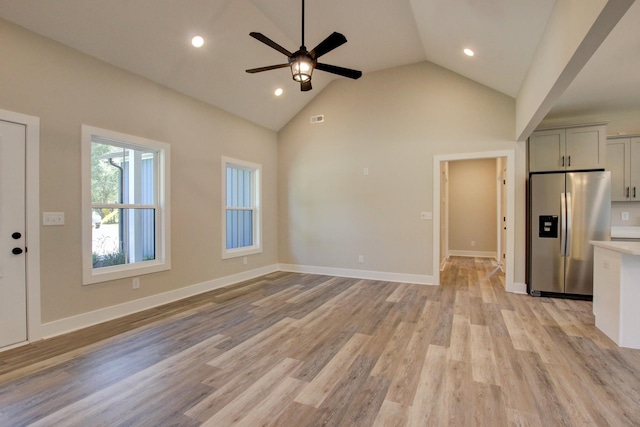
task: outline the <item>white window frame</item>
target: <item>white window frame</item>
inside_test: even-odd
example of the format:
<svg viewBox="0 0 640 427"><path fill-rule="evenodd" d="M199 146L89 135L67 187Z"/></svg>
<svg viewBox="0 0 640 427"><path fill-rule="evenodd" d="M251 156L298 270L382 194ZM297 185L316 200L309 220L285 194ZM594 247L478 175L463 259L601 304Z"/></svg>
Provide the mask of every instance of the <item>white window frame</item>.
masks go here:
<svg viewBox="0 0 640 427"><path fill-rule="evenodd" d="M221 168L222 184L222 200L221 204L222 234L221 244L222 252L222 259L227 259L255 254L262 253L262 231L261 194L262 172L262 165L225 156L222 156ZM227 249L227 232L226 215L227 209L226 202L227 198L226 190L227 186L226 177L226 172L227 166L250 170L252 171L252 200L253 206L250 208L253 212L253 245L237 248Z"/></svg>
<svg viewBox="0 0 640 427"><path fill-rule="evenodd" d="M166 143L82 124L82 142L81 146L82 176L82 246L83 284L86 285L168 270L171 268L170 221L170 145ZM156 177L156 203L152 206L156 211L155 259L136 263L97 268L93 268L92 253L92 222L91 173L91 146L92 140L111 144L122 147L141 148L158 150L158 162L155 173ZM129 205L124 204L113 207L121 207L125 208Z"/></svg>

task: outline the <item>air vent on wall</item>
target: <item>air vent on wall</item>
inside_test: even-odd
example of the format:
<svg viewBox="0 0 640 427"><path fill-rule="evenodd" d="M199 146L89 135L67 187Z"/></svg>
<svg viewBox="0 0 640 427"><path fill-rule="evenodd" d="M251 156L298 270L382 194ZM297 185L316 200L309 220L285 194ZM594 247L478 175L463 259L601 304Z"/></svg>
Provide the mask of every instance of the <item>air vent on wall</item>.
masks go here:
<svg viewBox="0 0 640 427"><path fill-rule="evenodd" d="M318 115L316 116L312 116L310 120L310 121L312 124L316 123L320 123L324 122L324 115Z"/></svg>

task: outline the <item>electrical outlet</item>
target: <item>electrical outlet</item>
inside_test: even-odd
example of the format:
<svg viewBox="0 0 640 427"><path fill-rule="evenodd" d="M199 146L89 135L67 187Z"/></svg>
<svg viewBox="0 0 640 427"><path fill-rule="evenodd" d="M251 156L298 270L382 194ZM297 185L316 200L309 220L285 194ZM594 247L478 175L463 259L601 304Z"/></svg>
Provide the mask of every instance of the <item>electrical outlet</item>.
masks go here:
<svg viewBox="0 0 640 427"><path fill-rule="evenodd" d="M358 263L364 263L364 255L359 255L358 259Z"/></svg>
<svg viewBox="0 0 640 427"><path fill-rule="evenodd" d="M140 278L137 277L132 279L132 289L139 289L140 287Z"/></svg>
<svg viewBox="0 0 640 427"><path fill-rule="evenodd" d="M248 259L245 255L245 257L243 257L243 263L244 265L248 264Z"/></svg>
<svg viewBox="0 0 640 427"><path fill-rule="evenodd" d="M476 243L475 241L471 241L471 246L474 247L475 247Z"/></svg>
<svg viewBox="0 0 640 427"><path fill-rule="evenodd" d="M364 168L364 172L363 172L365 176L368 176L369 174L369 168Z"/></svg>
<svg viewBox="0 0 640 427"><path fill-rule="evenodd" d="M432 220L432 212L421 212L421 219L424 220Z"/></svg>
<svg viewBox="0 0 640 427"><path fill-rule="evenodd" d="M629 212L621 212L621 220L626 221L630 220L629 219Z"/></svg>

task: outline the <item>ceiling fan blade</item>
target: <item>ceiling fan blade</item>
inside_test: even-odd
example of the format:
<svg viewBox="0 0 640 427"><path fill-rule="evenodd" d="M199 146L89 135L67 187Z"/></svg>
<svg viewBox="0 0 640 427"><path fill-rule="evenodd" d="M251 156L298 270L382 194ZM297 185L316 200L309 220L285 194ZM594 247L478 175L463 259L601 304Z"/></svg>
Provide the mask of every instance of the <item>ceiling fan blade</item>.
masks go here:
<svg viewBox="0 0 640 427"><path fill-rule="evenodd" d="M305 82L301 82L300 87L301 85L301 91L310 91L312 88L311 80L309 80Z"/></svg>
<svg viewBox="0 0 640 427"><path fill-rule="evenodd" d="M347 42L347 40L345 36L337 32L334 32L319 44L310 52L310 56L315 59L320 57L338 47Z"/></svg>
<svg viewBox="0 0 640 427"><path fill-rule="evenodd" d="M290 67L289 66L288 62L287 64L283 64L268 66L251 69L246 70L247 73L256 73L266 71L283 68L288 67Z"/></svg>
<svg viewBox="0 0 640 427"><path fill-rule="evenodd" d="M339 75L353 79L357 79L362 76L362 72L357 70L350 69L327 64L317 63L316 65L316 69L335 74Z"/></svg>
<svg viewBox="0 0 640 427"><path fill-rule="evenodd" d="M292 56L292 53L286 49L262 34L258 32L251 32L249 35L265 44L282 53L289 57Z"/></svg>

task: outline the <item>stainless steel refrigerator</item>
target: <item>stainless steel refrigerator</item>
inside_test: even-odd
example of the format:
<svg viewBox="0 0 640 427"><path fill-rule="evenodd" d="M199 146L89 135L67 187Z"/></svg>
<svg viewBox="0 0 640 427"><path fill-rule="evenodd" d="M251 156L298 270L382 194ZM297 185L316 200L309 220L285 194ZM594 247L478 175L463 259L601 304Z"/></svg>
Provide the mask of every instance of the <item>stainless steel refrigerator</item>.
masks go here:
<svg viewBox="0 0 640 427"><path fill-rule="evenodd" d="M589 244L589 240L610 240L611 190L610 171L589 171L587 172L531 173L529 181L529 291L533 296L548 293L582 296L593 296L593 247Z"/></svg>

